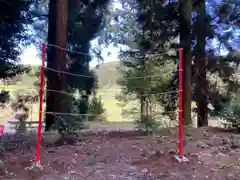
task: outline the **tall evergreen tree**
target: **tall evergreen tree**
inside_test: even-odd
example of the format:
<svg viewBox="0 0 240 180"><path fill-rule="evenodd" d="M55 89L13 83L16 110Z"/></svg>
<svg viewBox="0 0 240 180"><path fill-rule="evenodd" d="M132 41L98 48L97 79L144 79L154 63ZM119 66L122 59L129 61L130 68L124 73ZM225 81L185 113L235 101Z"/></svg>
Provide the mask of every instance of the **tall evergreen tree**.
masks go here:
<svg viewBox="0 0 240 180"><path fill-rule="evenodd" d="M191 46L191 24L192 6L192 2L189 0L180 0L179 5L179 15L178 20L179 18L180 38L180 45L183 49L183 118L183 122L185 125L189 125L192 123L191 118L191 112L192 92L192 67Z"/></svg>
<svg viewBox="0 0 240 180"><path fill-rule="evenodd" d="M48 44L55 44L56 40L55 31L56 33L56 1L52 0L49 1L48 25ZM47 67L53 69L56 67L56 61L55 56L56 52L56 48L52 46L48 46L50 47L47 47ZM54 96L52 92L47 92L46 103L46 111L49 112L55 112L55 109L57 105L54 100ZM54 84L56 76L55 77L55 72L51 71L48 71L47 74L47 89L55 89ZM45 130L48 131L52 128L53 128L54 123L55 125L54 118L55 118L53 114L48 114L46 115L45 126Z"/></svg>
<svg viewBox="0 0 240 180"><path fill-rule="evenodd" d="M219 3L213 2L214 1L208 2L200 1L197 5L196 9L197 15L195 26L193 33L196 37L197 43L195 47L195 63L196 67L195 71L196 83L196 96L198 119L198 126L204 126L208 124L208 120L207 120L209 108L206 106L210 103L219 106L213 102L213 99L217 98L221 101L217 89L214 90L217 94L213 95L213 88L207 86L211 83L207 78L207 70L210 70L210 72L216 72L225 79L229 79L229 78L234 72L230 64L223 62L231 61L236 65L236 58L230 58L236 49L235 39L230 44L229 40L233 38L236 29L236 25L238 20L236 17L238 13L237 8L239 8L237 1L231 1L231 3L225 2L223 1ZM212 57L210 54L206 54L205 51L209 48L206 39L207 37L209 41L209 37L214 37L219 40L220 44L220 48L225 46L226 50L229 51L229 55L225 57L219 57L219 49L217 48L213 50L216 52ZM228 72L227 78L222 76L226 76L221 72ZM206 3L211 6L207 9L205 6ZM234 38L234 39L238 38L237 33ZM234 29L230 30L231 26ZM214 25L211 27L210 23ZM206 27L203 29L199 27ZM209 98L210 96L216 98ZM212 21L210 20L212 15ZM209 17L208 13L211 15Z"/></svg>
<svg viewBox="0 0 240 180"><path fill-rule="evenodd" d="M123 73L123 77L120 82L123 96L121 96L120 100L131 102L134 99L139 102L140 107L136 109L131 110L131 114L135 115L136 122L144 128L148 132L158 125L156 119L161 113L157 112L156 106L159 108L162 104L160 100L165 98L160 94L165 92L171 76L174 66L170 59L176 59L176 55L171 57L172 52L174 55L174 50L169 48L169 40L171 40L171 27L169 32L163 31L165 32L160 31L161 26L167 26L174 27L176 23L164 22L159 22L157 18L153 18L161 8L162 4L146 1L142 1L138 1L138 6L133 6L136 13L137 11L137 30L131 32L128 36L135 38L132 41L136 44L130 43L130 50L124 51L121 54L121 59L124 66L121 72ZM136 110L140 110L140 117L136 116ZM164 32L169 34L168 38L164 38ZM171 69L166 64L170 63ZM160 55L165 51L166 55ZM131 29L136 29L134 25ZM131 5L134 2L130 2ZM158 7L160 8L153 8Z"/></svg>
<svg viewBox="0 0 240 180"><path fill-rule="evenodd" d="M81 112L81 114L87 114L87 106L88 96L90 95L95 84L95 80L93 74L89 69L89 62L91 61L90 52L90 41L95 38L97 33L100 29L103 22L102 20L104 12L106 12L108 1L104 1L98 0L92 2L88 2L84 4L80 1L75 1L69 0L69 9L68 32L68 47L71 51L67 52L68 57L65 63L65 71L77 74L80 74L87 77L91 76L92 78L81 77L77 76L66 76L66 85L68 93L73 93L77 90L82 96L81 101L87 101L84 103L79 102L79 109L76 113ZM74 97L68 97L64 96L63 101L68 104L66 109L64 113L68 113L77 110L71 106L76 106L74 102ZM47 104L47 112L53 112L57 105L53 106L53 98L54 96L50 93L48 93ZM48 64L49 68L55 67L54 57L50 55L55 51L56 47L50 47L49 52L48 60ZM56 121L53 115L49 114L46 118L47 130L53 126ZM49 21L53 21L55 17L50 14L56 10L49 5ZM53 81L49 80L48 83L48 89L55 88ZM50 36L50 34L48 36L49 40L49 44L54 44L54 35ZM48 74L48 79L55 74L52 72ZM54 30L55 26L54 21L52 23L53 28ZM50 31L49 33L54 33L54 31ZM79 52L79 53L70 52L72 51ZM50 79L54 80L53 78Z"/></svg>
<svg viewBox="0 0 240 180"><path fill-rule="evenodd" d="M32 22L32 15L31 6L33 3L33 1L28 1L17 0L13 1L0 1L0 27L1 25L0 32L0 78L12 77L19 73L23 70L20 65L19 60L19 55L21 54L22 50L21 46L24 46L30 43L30 37L28 33L28 26L26 26Z"/></svg>
<svg viewBox="0 0 240 180"><path fill-rule="evenodd" d="M188 88L185 87L188 91L186 98L188 98L187 103L187 112L186 125L191 123L191 99L197 102L198 109L199 125L207 125L208 103L215 105L219 96L216 94L213 96L212 87L208 87L209 81L207 78L207 73L217 72L223 75L222 71L227 72L229 78L233 71L229 72L231 68L228 64L225 69L216 64L225 64L222 57L217 57L216 48L211 42L211 38L217 39L230 50L231 48L236 49L238 45L232 37L238 38L236 31L229 32L225 27L236 27L238 21L237 14L238 5L236 1L232 3L230 12L223 10L222 6L230 6L223 2L194 0L190 1L150 1L145 2L144 0L135 2L129 0L123 2L122 9L113 10L113 15L110 19L110 25L104 29L104 36L101 36L100 41L105 40L104 42L110 43L111 42L123 44L133 49L138 49L139 41L133 41L137 34L144 29L144 37L149 42L144 44L148 46L146 49L148 53L158 53L168 51L167 47L172 44L175 48L184 47L187 56L184 55L185 60L189 61L185 65L187 81L184 80L185 84L187 83ZM161 98L165 103L166 111L173 110L177 107L177 95L167 96ZM176 90L178 87L178 72L174 73L168 90ZM138 10L139 23L141 26L136 26L134 14ZM174 44L174 38L179 37L180 34L180 45L177 43ZM124 17L115 15L118 10ZM204 31L195 31L201 29L200 25L204 27ZM172 59L168 56L161 56L166 59ZM220 11L225 15L218 15ZM228 21L223 19L228 17ZM192 60L195 60L192 66ZM205 3L208 6L204 7ZM176 58L173 57L176 63ZM190 93L193 89L193 94ZM207 97L214 97L209 99ZM196 18L193 17L197 14Z"/></svg>
<svg viewBox="0 0 240 180"><path fill-rule="evenodd" d="M195 33L197 37L196 38L197 41L195 49L195 72L196 80L195 78L196 88L196 96L197 112L198 116L197 117L198 127L205 126L209 125L208 124L208 106L207 108L208 103L207 98L208 98L207 87L207 79L206 60L206 56L205 52L206 42L207 32L209 28L209 22L208 17L206 13L205 1L200 1L196 8L197 15L196 20L196 22L194 28L194 33ZM200 27L205 27L203 28Z"/></svg>

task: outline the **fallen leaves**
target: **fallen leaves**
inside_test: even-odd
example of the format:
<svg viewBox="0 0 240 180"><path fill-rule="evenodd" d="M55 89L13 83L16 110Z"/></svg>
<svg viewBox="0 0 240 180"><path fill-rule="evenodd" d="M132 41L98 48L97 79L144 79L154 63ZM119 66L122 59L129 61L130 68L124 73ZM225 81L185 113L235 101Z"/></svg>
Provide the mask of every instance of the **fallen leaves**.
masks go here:
<svg viewBox="0 0 240 180"><path fill-rule="evenodd" d="M148 173L148 169L146 168L145 167L142 171L142 173Z"/></svg>
<svg viewBox="0 0 240 180"><path fill-rule="evenodd" d="M209 144L211 143L207 143L203 141L199 141L201 142L198 142L197 147L204 149L209 148L213 145Z"/></svg>
<svg viewBox="0 0 240 180"><path fill-rule="evenodd" d="M96 156L92 154L93 155L89 155L87 158L87 164L90 165L95 165L97 162Z"/></svg>
<svg viewBox="0 0 240 180"><path fill-rule="evenodd" d="M43 153L42 152L41 162L44 168L40 171L30 167L25 168L27 159L33 159L35 151L27 149L23 152L15 153L11 153L11 162L10 164L8 160L3 159L4 178L0 175L0 179L4 179L14 177L15 180L25 179L29 179L38 177L44 180L49 179L58 179L61 175L61 179L70 180L76 180L80 177L93 180L113 178L121 180L123 179L140 180L164 179L171 180L177 180L181 179L188 180L209 178L212 179L219 177L227 178L233 180L240 176L240 167L238 158L240 154L238 143L239 138L235 136L231 137L227 134L221 135L208 131L206 136L201 132L195 133L195 130L185 136L186 144L184 148L184 153L190 162L181 164L173 159L173 155L178 154L177 136L171 134L167 136L156 135L147 137L134 135L125 136L121 135L115 136L104 135L99 134L97 135L85 136L82 142L73 146L69 145L65 145L58 147L51 148L47 147L42 147ZM23 153L30 154L23 157ZM9 171L7 175L5 169Z"/></svg>
<svg viewBox="0 0 240 180"><path fill-rule="evenodd" d="M151 157L159 157L164 154L164 153L163 149L161 152L161 150L157 150L155 151L151 151L150 156Z"/></svg>

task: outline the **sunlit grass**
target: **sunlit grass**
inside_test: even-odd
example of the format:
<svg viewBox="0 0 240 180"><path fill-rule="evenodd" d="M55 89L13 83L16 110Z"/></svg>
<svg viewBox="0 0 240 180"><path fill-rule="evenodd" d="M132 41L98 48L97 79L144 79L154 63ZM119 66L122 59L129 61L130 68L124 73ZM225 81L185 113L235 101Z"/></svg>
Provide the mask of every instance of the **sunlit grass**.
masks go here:
<svg viewBox="0 0 240 180"><path fill-rule="evenodd" d="M123 108L119 106L119 102L116 98L116 97L121 91L119 86L114 86L112 87L105 87L101 89L98 90L97 95L101 97L104 107L106 111L106 118L105 120L109 123L128 123L132 122L133 120L132 118L128 116L124 116L124 110ZM4 108L0 108L0 124L4 124L11 118L12 118L15 113L10 106L11 105L6 105L6 107ZM28 121L38 121L39 111L39 102L37 102L28 105L29 109L29 116L27 120ZM11 96L15 96L14 95L17 90L24 89L24 87L20 85L0 85L0 89L3 90L9 91ZM127 109L131 109L132 107L136 107L137 103L135 100L134 102L128 103L127 108ZM212 119L208 122L211 126L219 124L219 122ZM196 124L196 118L197 117L193 116L193 124L197 125ZM192 104L192 108L196 106L194 102ZM45 109L45 103L43 109ZM158 119L162 119L162 117L160 118Z"/></svg>
<svg viewBox="0 0 240 180"><path fill-rule="evenodd" d="M101 96L102 101L104 105L104 107L106 111L106 121L112 122L131 121L123 116L122 115L122 108L118 105L119 101L116 98L116 94L117 96L120 92L120 88L119 86L116 86L112 87L106 87L98 90L98 96ZM38 120L39 112L39 103L37 102L28 105L29 109L29 114L28 121L36 121ZM13 110L9 107L8 108L2 109L1 108L0 123L3 123L10 119L14 114ZM14 94L17 90L24 89L24 87L20 85L11 85L5 86L7 85L1 85L0 88L3 90L9 91L11 96L14 96Z"/></svg>

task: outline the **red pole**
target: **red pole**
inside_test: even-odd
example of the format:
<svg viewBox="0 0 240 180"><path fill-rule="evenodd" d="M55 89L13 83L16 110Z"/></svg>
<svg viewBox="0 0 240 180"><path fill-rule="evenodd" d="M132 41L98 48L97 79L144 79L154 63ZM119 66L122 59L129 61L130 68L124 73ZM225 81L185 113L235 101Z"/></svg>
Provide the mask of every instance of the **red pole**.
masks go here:
<svg viewBox="0 0 240 180"><path fill-rule="evenodd" d="M40 95L39 93L40 97L39 110L39 114L38 129L37 140L36 157L36 165L39 166L40 166L40 153L41 141L42 125L42 119L43 105L43 101L44 85L44 72L45 58L46 48L46 44L43 43L42 46L42 59L41 70L40 79L41 77L40 82Z"/></svg>
<svg viewBox="0 0 240 180"><path fill-rule="evenodd" d="M182 159L183 155L183 105L182 101L183 93L183 48L180 48L179 53L180 51L179 56L179 150L180 156Z"/></svg>

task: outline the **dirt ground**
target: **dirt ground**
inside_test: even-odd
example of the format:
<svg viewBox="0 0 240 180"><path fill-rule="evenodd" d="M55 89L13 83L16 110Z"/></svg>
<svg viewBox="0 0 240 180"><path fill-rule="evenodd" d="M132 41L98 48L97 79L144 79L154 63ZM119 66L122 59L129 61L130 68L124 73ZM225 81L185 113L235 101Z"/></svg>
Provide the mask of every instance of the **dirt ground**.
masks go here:
<svg viewBox="0 0 240 180"><path fill-rule="evenodd" d="M4 157L1 153L2 159L0 167L0 179L3 180L11 179L16 180L166 180L203 180L207 179L212 180L240 180L240 135L224 132L216 128L194 129L193 128L185 130L184 151L184 155L188 158L189 162L179 163L174 159L174 155L178 153L176 150L178 147L178 132L173 129L171 131L163 130L156 135L150 136L145 136L139 132L115 132L94 134L83 136L81 141L74 145L65 145L57 147L48 147L44 145L41 152L41 159L42 169L34 168L30 168L34 164L35 148L34 137L28 138L28 142L16 141L16 137L14 142L18 149L10 148L10 142L6 147Z"/></svg>

